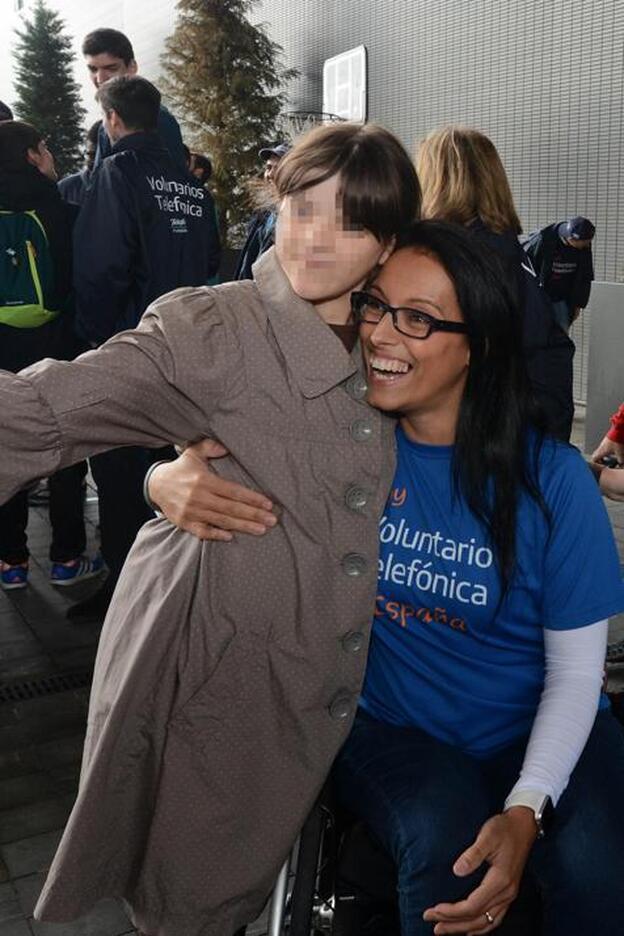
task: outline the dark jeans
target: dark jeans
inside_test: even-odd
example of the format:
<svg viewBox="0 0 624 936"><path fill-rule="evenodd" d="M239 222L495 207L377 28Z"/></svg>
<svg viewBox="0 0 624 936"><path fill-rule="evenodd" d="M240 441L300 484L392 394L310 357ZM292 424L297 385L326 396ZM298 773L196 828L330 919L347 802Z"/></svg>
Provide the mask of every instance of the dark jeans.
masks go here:
<svg viewBox="0 0 624 936"><path fill-rule="evenodd" d="M570 331L572 320L573 309L567 301L563 300L553 300L552 305L555 319L566 334Z"/></svg>
<svg viewBox="0 0 624 936"><path fill-rule="evenodd" d="M52 531L52 537L49 555L52 562L66 562L84 553L86 542L83 508L83 482L87 469L86 461L57 472L49 480L49 513ZM27 546L28 496L26 491L20 491L0 507L0 559L10 564L19 564L28 560L29 552Z"/></svg>
<svg viewBox="0 0 624 936"><path fill-rule="evenodd" d="M486 762L477 760L415 728L401 728L380 723L360 710L353 729L335 765L335 777L339 798L350 811L363 820L396 863L402 936L430 936L434 926L421 920L424 910L442 901L456 901L466 897L482 877L483 872L468 878L456 878L451 871L454 860L472 843L485 820L501 810L505 798L517 779L525 751L526 738ZM621 798L624 790L624 734L610 711L598 715L587 745L557 806L554 825L548 837L535 843L526 869L541 890L544 906L544 936L588 936L597 931L603 936L620 936L624 931L624 815Z"/></svg>
<svg viewBox="0 0 624 936"><path fill-rule="evenodd" d="M102 555L109 570L107 585L115 585L129 551L139 530L143 524L154 517L154 513L146 504L143 495L143 482L147 470L154 461L175 458L175 451L171 448L152 450L135 447L127 447L108 451L90 458L91 471L98 490L99 513Z"/></svg>
<svg viewBox="0 0 624 936"><path fill-rule="evenodd" d="M49 479L50 498L49 513L52 530L50 558L53 562L69 561L84 553L86 544L83 510L83 482L87 469L86 461L58 472ZM74 334L72 316L63 313L55 320L37 328L21 329L0 324L0 369L16 372L44 358L71 359L84 349ZM27 537L28 505L26 492L20 492L0 507L0 559L11 564L20 564L28 559Z"/></svg>

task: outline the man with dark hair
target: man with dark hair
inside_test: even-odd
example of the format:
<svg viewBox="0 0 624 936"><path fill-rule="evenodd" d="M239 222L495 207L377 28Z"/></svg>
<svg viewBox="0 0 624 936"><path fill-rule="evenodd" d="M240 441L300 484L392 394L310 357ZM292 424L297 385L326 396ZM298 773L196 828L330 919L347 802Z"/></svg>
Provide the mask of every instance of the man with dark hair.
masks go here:
<svg viewBox="0 0 624 936"><path fill-rule="evenodd" d="M135 327L148 304L159 296L178 287L204 284L219 269L220 249L211 196L204 188L195 184L185 170L179 170L156 132L161 97L156 87L144 78L136 76L113 78L100 87L97 96L103 110L103 125L111 144L111 154L95 173L76 226L75 239L75 279L78 328L94 347L124 328Z"/></svg>
<svg viewBox="0 0 624 936"><path fill-rule="evenodd" d="M89 127L85 139L86 143L85 152L86 159L84 168L78 172L65 177L57 184L62 197L68 204L79 206L83 203L85 197L91 174L93 170L97 149L99 132L102 125L102 119L96 121Z"/></svg>
<svg viewBox="0 0 624 936"><path fill-rule="evenodd" d="M179 287L204 285L217 271L220 258L220 245L211 195L183 169L179 169L156 132L161 94L145 78L124 76L111 79L100 86L97 96L103 110L103 124L112 146L111 153L94 174L75 227L75 286L78 330L95 347L120 331L136 326L147 306L158 297ZM102 614L106 609L114 585L140 526L152 515L143 501L142 480L153 455L135 447L109 451L90 460L99 495L102 550L110 575L102 590L72 613Z"/></svg>
<svg viewBox="0 0 624 936"><path fill-rule="evenodd" d="M590 220L581 216L577 216L568 220L550 225L530 236L523 246L535 269L539 282L551 299L557 321L566 332L588 302L594 276L592 252L592 243L595 233L595 226Z"/></svg>
<svg viewBox="0 0 624 936"><path fill-rule="evenodd" d="M0 269L0 369L17 371L44 358L71 358L80 350L73 334L70 303L71 289L71 213L57 192L54 160L41 135L33 126L20 121L0 121L0 255L3 259ZM89 559L84 553L86 545L82 485L87 466L83 463L59 472L50 478L50 514L52 537L50 552L52 585L70 585L99 573L102 568L101 558ZM24 588L28 581L29 552L27 547L28 495L23 490L0 508L0 586L9 590Z"/></svg>
<svg viewBox="0 0 624 936"><path fill-rule="evenodd" d="M97 89L111 78L137 75L138 69L132 45L126 35L117 30L109 28L99 28L89 33L83 41L82 50L92 82ZM180 168L186 165L181 133L178 123L171 113L161 103L158 115L157 130L170 154ZM95 167L111 153L111 145L108 137L103 128L99 132L97 153L95 159Z"/></svg>

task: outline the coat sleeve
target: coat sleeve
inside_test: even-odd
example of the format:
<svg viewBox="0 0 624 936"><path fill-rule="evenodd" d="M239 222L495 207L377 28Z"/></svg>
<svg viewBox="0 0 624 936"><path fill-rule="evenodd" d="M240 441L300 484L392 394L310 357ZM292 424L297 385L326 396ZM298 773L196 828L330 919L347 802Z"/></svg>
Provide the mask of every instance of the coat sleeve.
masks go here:
<svg viewBox="0 0 624 936"><path fill-rule="evenodd" d="M27 484L91 455L116 447L134 445L153 447L188 441L210 433L210 421L222 398L233 399L229 385L232 375L243 373L240 347L226 316L219 313L212 289L180 289L158 300L149 308L137 329L119 334L96 351L90 351L71 362L45 360L16 374L0 371L0 393L3 415L0 425L0 504Z"/></svg>
<svg viewBox="0 0 624 936"><path fill-rule="evenodd" d="M112 160L107 160L95 175L74 229L74 281L76 300L76 319L79 332L91 345L98 345L113 335L126 320L126 310L131 301L133 280L133 262L138 256L138 222L136 201L128 180Z"/></svg>

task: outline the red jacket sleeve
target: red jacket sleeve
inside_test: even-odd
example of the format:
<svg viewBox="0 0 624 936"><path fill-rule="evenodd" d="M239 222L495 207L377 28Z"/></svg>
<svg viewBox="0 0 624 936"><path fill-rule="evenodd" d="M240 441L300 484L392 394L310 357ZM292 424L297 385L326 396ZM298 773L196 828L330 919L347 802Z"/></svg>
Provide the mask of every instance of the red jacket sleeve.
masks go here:
<svg viewBox="0 0 624 936"><path fill-rule="evenodd" d="M618 444L624 444L624 402L611 418L611 428L607 434L607 437Z"/></svg>

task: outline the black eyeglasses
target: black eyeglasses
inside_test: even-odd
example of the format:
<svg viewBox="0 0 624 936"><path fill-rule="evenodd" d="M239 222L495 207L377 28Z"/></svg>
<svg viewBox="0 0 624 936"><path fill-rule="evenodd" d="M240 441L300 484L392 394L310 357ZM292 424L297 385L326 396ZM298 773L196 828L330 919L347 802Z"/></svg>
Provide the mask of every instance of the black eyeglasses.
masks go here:
<svg viewBox="0 0 624 936"><path fill-rule="evenodd" d="M407 307L393 307L366 292L352 292L351 297L351 305L354 316L358 323L378 324L386 313L391 316L394 328L400 333L411 338L422 339L428 338L432 332L437 331L460 333L468 333L468 326L464 323L441 320L421 311Z"/></svg>

